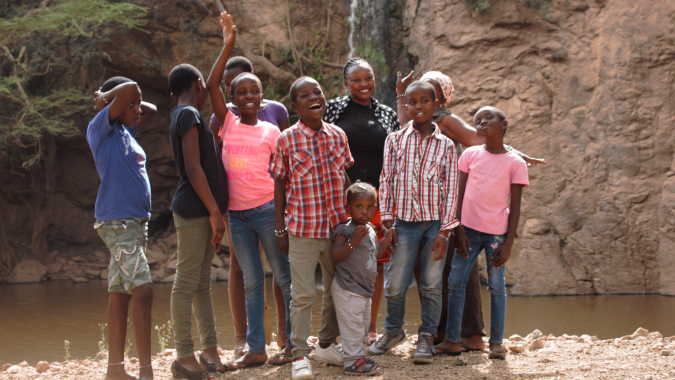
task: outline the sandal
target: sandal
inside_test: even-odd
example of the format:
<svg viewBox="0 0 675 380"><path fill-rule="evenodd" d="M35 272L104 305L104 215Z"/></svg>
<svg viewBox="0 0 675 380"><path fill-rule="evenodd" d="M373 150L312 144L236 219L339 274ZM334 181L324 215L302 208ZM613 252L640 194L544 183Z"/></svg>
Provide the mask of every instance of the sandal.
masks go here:
<svg viewBox="0 0 675 380"><path fill-rule="evenodd" d="M193 371L189 370L182 365L176 358L171 365L171 371L173 378L181 379L196 380L210 380L215 378L206 371Z"/></svg>
<svg viewBox="0 0 675 380"><path fill-rule="evenodd" d="M223 364L219 362L209 362L203 355L203 353L200 353L199 358L199 362L203 369L209 372L225 372L225 368Z"/></svg>
<svg viewBox="0 0 675 380"><path fill-rule="evenodd" d="M236 360L232 362L227 363L227 367L232 370L236 370L235 371L240 369L251 368L263 365L268 361L256 362L246 362L244 361L244 357L241 358Z"/></svg>
<svg viewBox="0 0 675 380"><path fill-rule="evenodd" d="M378 334L376 332L372 332L368 334L367 342L367 346L369 346L377 341L379 338Z"/></svg>
<svg viewBox="0 0 675 380"><path fill-rule="evenodd" d="M294 359L291 350L287 353L285 349L272 356L268 361L268 363L272 365L283 365L288 363L292 363Z"/></svg>
<svg viewBox="0 0 675 380"><path fill-rule="evenodd" d="M371 359L366 360L362 357L355 363L351 366L344 368L344 374L350 376L359 376L361 375L366 376L373 375L379 372L379 367L377 363ZM358 371L358 368L365 363L364 367L363 367L362 371Z"/></svg>
<svg viewBox="0 0 675 380"><path fill-rule="evenodd" d="M454 351L446 349L441 348L437 346L434 347L437 356L438 355L442 355L455 356L459 356L465 351Z"/></svg>
<svg viewBox="0 0 675 380"><path fill-rule="evenodd" d="M473 348L468 345L464 343L460 343L463 349L463 352L473 352L477 351L480 352L484 350L481 348Z"/></svg>

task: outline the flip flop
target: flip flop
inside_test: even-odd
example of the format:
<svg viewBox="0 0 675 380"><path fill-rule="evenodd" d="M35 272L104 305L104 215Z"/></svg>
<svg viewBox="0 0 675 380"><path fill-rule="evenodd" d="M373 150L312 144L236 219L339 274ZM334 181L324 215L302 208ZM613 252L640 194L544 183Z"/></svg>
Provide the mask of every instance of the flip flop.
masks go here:
<svg viewBox="0 0 675 380"><path fill-rule="evenodd" d="M241 358L231 362L227 363L226 367L230 369L231 370L236 370L248 368L251 368L263 365L268 361L256 362L245 362L243 357Z"/></svg>
<svg viewBox="0 0 675 380"><path fill-rule="evenodd" d="M483 349L482 348L480 349L473 348L468 345L464 343L461 343L462 349L463 347L463 352L468 352L481 351L482 353Z"/></svg>
<svg viewBox="0 0 675 380"><path fill-rule="evenodd" d="M465 351L454 351L445 349L438 347L434 347L435 351L436 351L437 355L458 356L459 356Z"/></svg>
<svg viewBox="0 0 675 380"><path fill-rule="evenodd" d="M282 365L290 363L292 363L294 359L292 355L288 356L285 354L285 350L281 350L283 351L279 352L273 356L268 360L268 363L272 365Z"/></svg>

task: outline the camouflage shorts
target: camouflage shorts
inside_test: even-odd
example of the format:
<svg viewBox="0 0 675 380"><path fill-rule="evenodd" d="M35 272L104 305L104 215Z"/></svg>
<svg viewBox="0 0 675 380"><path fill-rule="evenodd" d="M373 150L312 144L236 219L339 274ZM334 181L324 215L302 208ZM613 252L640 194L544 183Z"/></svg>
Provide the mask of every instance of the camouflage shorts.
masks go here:
<svg viewBox="0 0 675 380"><path fill-rule="evenodd" d="M108 282L109 292L131 294L132 290L141 285L153 282L145 254L147 243L147 226L148 218L129 218L106 221L96 220L94 227L109 249L112 257L109 265Z"/></svg>

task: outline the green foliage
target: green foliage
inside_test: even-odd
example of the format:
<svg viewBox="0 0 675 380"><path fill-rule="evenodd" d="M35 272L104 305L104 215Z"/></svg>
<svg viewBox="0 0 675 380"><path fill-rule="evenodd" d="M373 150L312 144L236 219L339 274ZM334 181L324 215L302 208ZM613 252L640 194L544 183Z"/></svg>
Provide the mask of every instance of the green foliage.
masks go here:
<svg viewBox="0 0 675 380"><path fill-rule="evenodd" d="M70 342L67 340L65 340L64 343L65 356L64 358L67 363L69 361L71 356L69 350L70 346Z"/></svg>
<svg viewBox="0 0 675 380"><path fill-rule="evenodd" d="M100 329L101 333L101 339L98 344L99 346L99 351L103 351L108 349L108 345L106 340L106 336L105 332L107 327L107 323L99 323L98 325Z"/></svg>
<svg viewBox="0 0 675 380"><path fill-rule="evenodd" d="M171 321L166 321L168 322L160 327L155 325L155 330L157 331L158 337L158 342L160 347L159 351L162 352L167 348L172 335L172 330Z"/></svg>
<svg viewBox="0 0 675 380"><path fill-rule="evenodd" d="M465 0L465 5L470 8L482 14L486 14L490 12L492 9L491 0Z"/></svg>
<svg viewBox="0 0 675 380"><path fill-rule="evenodd" d="M124 353L124 357L128 357L132 346L133 344L129 338L125 346Z"/></svg>
<svg viewBox="0 0 675 380"><path fill-rule="evenodd" d="M537 9L542 16L547 17L550 12L550 0L517 0L518 2L531 8ZM482 14L486 14L491 12L492 8L492 0L465 0L465 5L470 8Z"/></svg>

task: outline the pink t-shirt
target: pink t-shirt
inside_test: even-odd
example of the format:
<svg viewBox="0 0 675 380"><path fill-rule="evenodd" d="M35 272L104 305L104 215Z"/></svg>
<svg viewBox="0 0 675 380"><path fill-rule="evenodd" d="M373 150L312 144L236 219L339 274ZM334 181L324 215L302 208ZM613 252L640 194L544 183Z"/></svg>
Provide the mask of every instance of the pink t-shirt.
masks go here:
<svg viewBox="0 0 675 380"><path fill-rule="evenodd" d="M462 155L458 165L459 170L469 174L465 190L462 208L461 223L465 226L487 234L500 235L508 232L508 227L510 188L511 184L521 184L525 186L529 185L526 162L512 151L505 154L491 154L482 145L468 148Z"/></svg>
<svg viewBox="0 0 675 380"><path fill-rule="evenodd" d="M241 123L240 118L231 112L228 112L219 134L223 141L222 158L228 179L229 201L229 210L238 211L254 208L266 203L274 199L274 179L270 171L271 157L275 148L276 141L280 134L280 130L270 122L259 121L257 125L253 126Z"/></svg>

